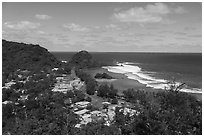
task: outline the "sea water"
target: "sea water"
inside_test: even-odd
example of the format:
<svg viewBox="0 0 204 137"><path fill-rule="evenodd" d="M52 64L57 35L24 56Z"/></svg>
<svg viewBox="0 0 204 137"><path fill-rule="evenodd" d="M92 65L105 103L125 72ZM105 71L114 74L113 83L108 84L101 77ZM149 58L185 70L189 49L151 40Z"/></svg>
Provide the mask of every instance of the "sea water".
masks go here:
<svg viewBox="0 0 204 137"><path fill-rule="evenodd" d="M170 81L175 81L175 84L178 85L185 83L184 87L180 91L186 92L197 93L202 93L202 53L119 53L114 52L102 53L103 52L98 53L94 52L96 53L91 53L94 58L107 65L102 67L109 71L115 73L120 73L126 75L130 79L140 82L142 84L146 85L146 87L150 87L156 89L164 89L168 88ZM69 61L71 57L76 53L72 52L55 52L54 55L60 60L64 60Z"/></svg>

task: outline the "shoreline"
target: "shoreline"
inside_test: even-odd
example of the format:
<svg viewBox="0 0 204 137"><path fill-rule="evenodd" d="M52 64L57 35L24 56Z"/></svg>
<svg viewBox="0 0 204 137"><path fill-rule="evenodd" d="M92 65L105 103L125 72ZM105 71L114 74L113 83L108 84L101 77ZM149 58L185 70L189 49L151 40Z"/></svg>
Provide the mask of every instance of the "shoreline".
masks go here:
<svg viewBox="0 0 204 137"><path fill-rule="evenodd" d="M86 72L92 76L94 79L94 76L98 73L106 73L114 78L115 79L109 80L103 80L105 79L100 80L96 79L96 81L102 84L103 83L109 84L113 84L113 85L117 90L118 88L118 94L120 95L124 94L122 92L127 89L132 88L138 90L143 90L149 92L164 92L164 90L162 89L155 89L150 87L146 87L144 84L140 83L136 80L129 79L128 77L123 74L110 72L107 69L103 68L96 68L92 69L88 69L84 71ZM199 100L202 101L202 93L188 93L195 97Z"/></svg>

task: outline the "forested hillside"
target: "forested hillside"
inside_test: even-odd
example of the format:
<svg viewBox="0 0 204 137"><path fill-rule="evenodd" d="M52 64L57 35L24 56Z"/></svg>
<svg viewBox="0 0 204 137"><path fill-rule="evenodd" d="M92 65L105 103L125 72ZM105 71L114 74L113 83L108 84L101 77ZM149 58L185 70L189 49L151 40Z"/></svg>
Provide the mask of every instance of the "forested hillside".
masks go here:
<svg viewBox="0 0 204 137"><path fill-rule="evenodd" d="M7 77L9 73L17 70L18 69L36 70L41 71L39 70L47 69L55 67L60 66L60 62L56 59L54 55L53 55L46 49L38 45L29 44L14 42L3 40L2 41L2 64L3 74L6 78Z"/></svg>

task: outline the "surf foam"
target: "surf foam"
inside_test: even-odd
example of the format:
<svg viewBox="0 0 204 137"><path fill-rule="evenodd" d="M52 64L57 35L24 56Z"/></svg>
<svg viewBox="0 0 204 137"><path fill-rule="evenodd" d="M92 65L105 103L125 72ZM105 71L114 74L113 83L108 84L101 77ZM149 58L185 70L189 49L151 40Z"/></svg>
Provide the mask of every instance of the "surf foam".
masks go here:
<svg viewBox="0 0 204 137"><path fill-rule="evenodd" d="M146 85L146 87L150 87L156 89L169 89L170 85L169 86L168 80L156 78L149 75L152 74L156 73L154 72L146 72L141 70L143 69L139 67L139 66L134 65L136 64L138 63L127 62L121 63L117 62L116 66L105 66L101 68L107 69L110 72L123 74L127 76L127 78L138 81L140 83ZM202 93L202 90L197 88L183 88L179 91L183 92L196 93ZM182 83L176 82L176 85L178 85ZM130 64L135 64L133 65Z"/></svg>

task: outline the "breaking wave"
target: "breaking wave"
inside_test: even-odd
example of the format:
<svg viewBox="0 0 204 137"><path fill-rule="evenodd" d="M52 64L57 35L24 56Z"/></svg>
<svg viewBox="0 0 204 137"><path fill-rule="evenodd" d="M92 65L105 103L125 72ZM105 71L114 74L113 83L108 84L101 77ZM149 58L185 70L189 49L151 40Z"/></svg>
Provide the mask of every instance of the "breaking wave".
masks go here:
<svg viewBox="0 0 204 137"><path fill-rule="evenodd" d="M150 87L156 89L168 89L170 85L169 86L169 81L164 79L156 78L150 75L151 74L155 72L150 72L142 71L142 68L138 67L140 66L135 66L138 64L136 63L128 62L125 62L121 63L116 63L116 66L105 66L101 68L107 69L110 72L123 74L127 76L127 78L138 81L140 83L146 85L146 87ZM198 88L183 88L179 91L183 92L196 93L202 93L202 90ZM174 84L178 85L182 83L177 82Z"/></svg>

